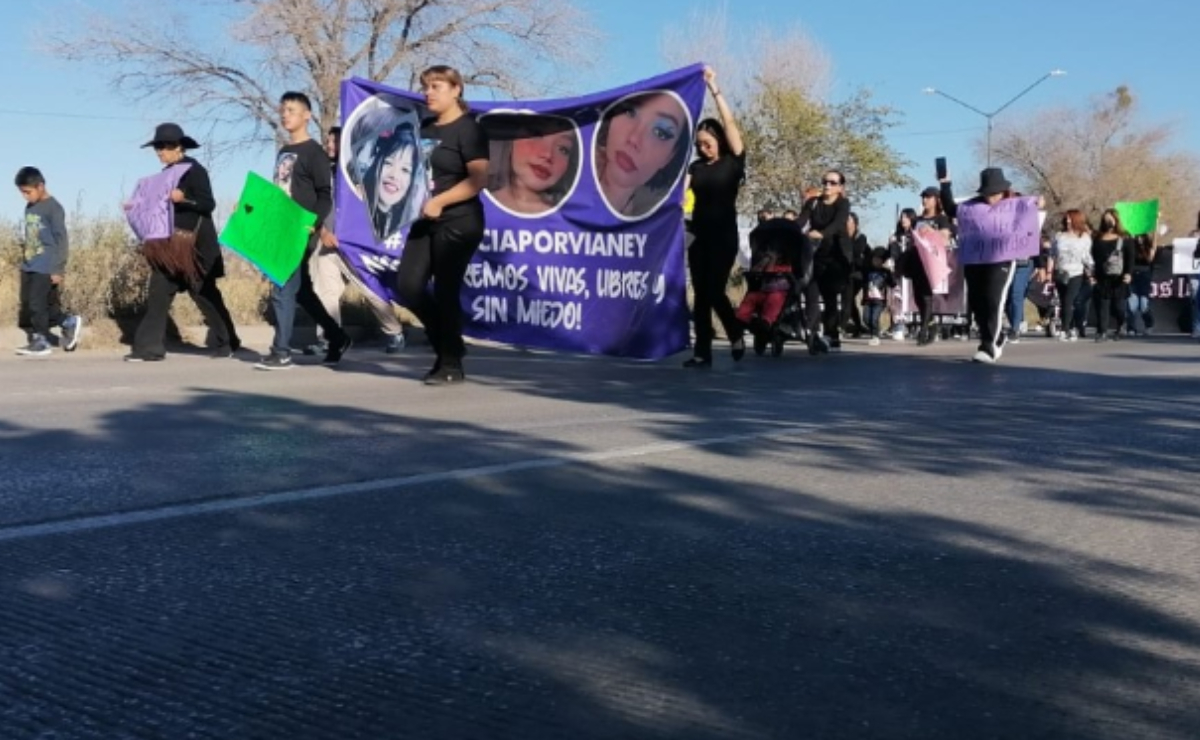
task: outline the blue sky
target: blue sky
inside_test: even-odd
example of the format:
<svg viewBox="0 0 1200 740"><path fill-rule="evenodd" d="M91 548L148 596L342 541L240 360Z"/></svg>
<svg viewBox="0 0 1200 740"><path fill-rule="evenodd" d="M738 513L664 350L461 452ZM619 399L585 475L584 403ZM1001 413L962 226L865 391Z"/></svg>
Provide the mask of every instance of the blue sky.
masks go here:
<svg viewBox="0 0 1200 740"><path fill-rule="evenodd" d="M920 90L932 85L987 111L994 109L1049 70L1063 68L1069 75L1048 80L998 119L1050 105L1074 105L1126 83L1139 95L1144 121L1177 125L1179 147L1200 151L1200 99L1192 90L1194 35L1200 21L1200 6L1181 2L1067 2L1012 0L1000 3L919 4L880 0L799 4L782 0L737 0L729 3L732 24L748 31L761 24L801 24L832 56L835 98L864 86L904 114L901 126L893 131L892 144L917 165L910 173L924 184L933 180L933 158L946 155L961 191L973 189L980 163L972 144L984 130L984 118ZM10 174L26 163L44 168L54 194L70 209L78 203L86 213L115 212L122 193L157 166L152 154L139 148L159 121L176 118L173 111L133 105L113 98L104 77L89 68L48 60L33 47L36 26L51 23L75 5L75 0L44 0L19 14L10 10L0 29L0 47L8 50L0 100L0 169ZM607 36L596 50L597 64L579 78L579 93L619 85L665 71L660 44L665 29L686 19L693 8L721 8L722 2L581 0ZM265 149L225 163L214 176L219 198L234 200L247 168L267 172L272 155ZM891 228L895 205L916 205L915 193L890 192L879 195L879 207L862 215L871 239L881 239ZM0 215L14 218L22 206L14 188Z"/></svg>

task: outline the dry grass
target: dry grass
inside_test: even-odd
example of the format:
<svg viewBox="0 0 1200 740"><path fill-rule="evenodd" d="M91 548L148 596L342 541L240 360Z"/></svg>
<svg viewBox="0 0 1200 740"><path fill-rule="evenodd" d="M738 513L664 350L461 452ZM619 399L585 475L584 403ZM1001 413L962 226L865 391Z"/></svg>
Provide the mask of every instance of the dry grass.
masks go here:
<svg viewBox="0 0 1200 740"><path fill-rule="evenodd" d="M149 269L137 251L123 218L88 217L75 214L68 218L71 249L63 291L64 309L84 315L89 327L86 345L94 348L115 347L128 337L144 310ZM270 284L256 269L239 256L226 252L225 261L227 275L219 284L235 322L240 326L265 324ZM19 270L21 254L18 223L0 221L0 320L3 326L16 327L19 304ZM171 312L175 325L186 328L203 326L202 316L192 301L184 299L174 301ZM350 289L345 297L344 320L351 324L372 325L371 313L361 298ZM400 308L399 314L405 323L412 323L412 316ZM193 333L185 338L195 342L202 341L202 334Z"/></svg>

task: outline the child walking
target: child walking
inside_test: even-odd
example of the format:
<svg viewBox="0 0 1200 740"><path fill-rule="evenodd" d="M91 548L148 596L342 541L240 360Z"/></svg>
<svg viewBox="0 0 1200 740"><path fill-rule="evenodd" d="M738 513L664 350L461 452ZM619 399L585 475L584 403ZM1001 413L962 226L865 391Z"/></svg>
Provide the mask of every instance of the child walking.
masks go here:
<svg viewBox="0 0 1200 740"><path fill-rule="evenodd" d="M864 281L863 304L864 319L870 339L867 343L871 346L879 346L881 337L880 320L887 304L889 292L896 283L888 248L878 247L870 253L870 263L864 271Z"/></svg>
<svg viewBox="0 0 1200 740"><path fill-rule="evenodd" d="M68 243L64 208L47 190L45 178L36 167L23 167L16 173L15 184L26 202L20 283L20 302L18 326L27 333L27 344L15 350L19 356L45 356L52 352L51 326L62 327L61 347L68 352L76 349L82 334L83 322L81 317L62 312L59 293L64 278L68 254Z"/></svg>

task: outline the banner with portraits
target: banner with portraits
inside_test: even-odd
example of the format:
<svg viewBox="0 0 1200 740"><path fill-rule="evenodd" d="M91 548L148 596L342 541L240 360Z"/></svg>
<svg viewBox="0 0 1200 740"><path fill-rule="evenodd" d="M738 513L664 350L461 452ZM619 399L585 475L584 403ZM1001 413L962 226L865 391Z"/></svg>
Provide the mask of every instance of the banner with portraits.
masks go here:
<svg viewBox="0 0 1200 740"><path fill-rule="evenodd" d="M618 89L572 99L474 103L471 109L490 139L488 186L482 194L486 221L485 237L466 274L462 302L467 336L519 346L656 360L684 349L688 341L683 207L685 170L693 157L693 136L705 94L701 66L697 65ZM427 116L421 96L354 78L342 84L343 132L336 185L337 233L345 257L369 289L387 300L398 301L393 288L409 227L418 219L431 186L428 153L437 143L420 138L421 120Z"/></svg>

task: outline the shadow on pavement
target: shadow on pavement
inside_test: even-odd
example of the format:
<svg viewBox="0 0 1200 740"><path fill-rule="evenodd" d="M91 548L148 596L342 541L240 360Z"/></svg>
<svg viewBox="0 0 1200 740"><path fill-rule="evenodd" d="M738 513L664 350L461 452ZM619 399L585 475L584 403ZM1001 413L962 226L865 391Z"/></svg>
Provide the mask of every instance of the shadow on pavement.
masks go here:
<svg viewBox="0 0 1200 740"><path fill-rule="evenodd" d="M499 404L555 399L600 413L616 408L647 415L646 438L663 443L779 429L781 435L599 462L578 461L510 474L433 478L422 485L132 526L0 542L0 736L71 738L666 738L1192 738L1200 724L1200 628L1197 619L1154 604L1154 593L1195 588L1194 575L1177 577L1071 549L1070 515L1060 544L987 523L983 511L1023 498L1192 534L1200 513L1195 487L1198 383L1182 378L1139 378L1011 367L980 368L944 358L802 359L692 376L661 366L488 355L468 391ZM68 452L77 473L88 476L94 511L132 507L129 486L160 504L268 490L261 473L269 470L282 490L576 455L589 449L585 438L454 420L253 394L196 390L186 398L112 413L93 434L0 426L5 467L41 448ZM940 493L958 509L931 515L915 503ZM395 374L395 366L361 360L345 369ZM201 489L173 498L183 476L201 476ZM9 500L10 521L31 519ZM908 478L928 483L928 492L901 486ZM133 467L100 463L123 453ZM406 371L424 363L412 356L397 361ZM29 495L69 496L48 487Z"/></svg>

